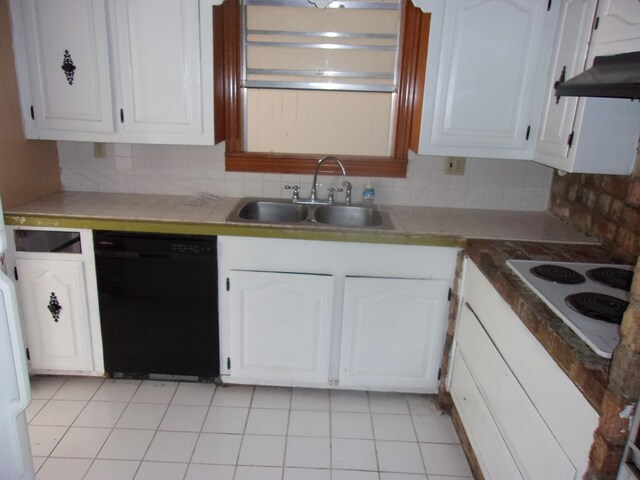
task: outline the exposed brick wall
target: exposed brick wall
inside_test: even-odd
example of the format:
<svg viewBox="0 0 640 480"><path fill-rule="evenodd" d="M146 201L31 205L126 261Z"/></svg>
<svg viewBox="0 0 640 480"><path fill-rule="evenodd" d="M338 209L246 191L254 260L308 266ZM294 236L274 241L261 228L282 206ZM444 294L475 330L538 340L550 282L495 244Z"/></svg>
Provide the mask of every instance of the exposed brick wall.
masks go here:
<svg viewBox="0 0 640 480"><path fill-rule="evenodd" d="M562 177L555 172L552 183L549 211L554 214L587 234L595 236L615 252L633 262L640 254L640 160L636 160L636 171L630 176L581 174L568 174Z"/></svg>

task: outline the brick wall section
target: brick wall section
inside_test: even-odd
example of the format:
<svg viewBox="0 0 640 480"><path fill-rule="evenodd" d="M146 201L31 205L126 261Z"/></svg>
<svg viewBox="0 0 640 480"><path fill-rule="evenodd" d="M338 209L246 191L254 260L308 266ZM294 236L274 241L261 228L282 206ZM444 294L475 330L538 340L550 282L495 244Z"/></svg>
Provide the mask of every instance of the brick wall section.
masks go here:
<svg viewBox="0 0 640 480"><path fill-rule="evenodd" d="M636 172L630 176L581 174L568 174L562 177L556 172L553 176L549 209L551 213L569 223L585 233L597 237L612 250L634 262L640 254L640 159L636 159Z"/></svg>

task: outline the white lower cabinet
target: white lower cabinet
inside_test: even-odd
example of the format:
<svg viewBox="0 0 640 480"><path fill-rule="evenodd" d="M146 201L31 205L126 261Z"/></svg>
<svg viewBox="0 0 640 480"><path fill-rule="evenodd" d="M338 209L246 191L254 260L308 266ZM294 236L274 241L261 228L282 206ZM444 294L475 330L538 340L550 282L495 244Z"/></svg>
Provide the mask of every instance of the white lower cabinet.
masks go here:
<svg viewBox="0 0 640 480"><path fill-rule="evenodd" d="M31 364L32 370L64 370L93 371L93 364L83 263L81 260L67 261L17 259L16 264L19 274L21 303L26 326Z"/></svg>
<svg viewBox="0 0 640 480"><path fill-rule="evenodd" d="M234 320L231 332L233 359L232 369L235 378L260 383L266 379L283 383L296 382L324 384L328 382L329 352L332 299L332 277L325 275L307 275L270 272L232 271L229 276L231 289L231 313Z"/></svg>
<svg viewBox="0 0 640 480"><path fill-rule="evenodd" d="M450 383L451 394L485 479L569 480L581 478L588 466L588 456L598 422L598 415L578 389L554 361L474 264L468 261L466 270L461 313L456 328Z"/></svg>
<svg viewBox="0 0 640 480"><path fill-rule="evenodd" d="M218 237L219 293L221 372L223 382L283 386L325 387L433 393L437 392L439 371L448 320L448 290L452 283L458 249L450 248L231 237Z"/></svg>
<svg viewBox="0 0 640 480"><path fill-rule="evenodd" d="M441 280L347 277L345 281L340 370L340 385L363 387L373 385L392 387L419 388L436 383L442 354L442 349L434 348L433 339L444 337L446 325L441 320L446 314L449 282Z"/></svg>

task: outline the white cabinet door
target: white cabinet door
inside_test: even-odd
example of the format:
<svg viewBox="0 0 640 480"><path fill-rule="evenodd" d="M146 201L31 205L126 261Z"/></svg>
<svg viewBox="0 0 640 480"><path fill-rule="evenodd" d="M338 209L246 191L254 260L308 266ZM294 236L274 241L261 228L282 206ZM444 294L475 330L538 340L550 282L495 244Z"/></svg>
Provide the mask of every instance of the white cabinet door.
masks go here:
<svg viewBox="0 0 640 480"><path fill-rule="evenodd" d="M112 100L108 52L107 23L104 0L25 0L23 4L24 30L33 106L33 117L37 129L86 132L113 132ZM30 109L30 105L22 105L26 110Z"/></svg>
<svg viewBox="0 0 640 480"><path fill-rule="evenodd" d="M448 305L447 296L449 282L441 280L347 277L345 281L344 305L340 365L340 385L345 386L392 388L399 391L406 389L428 393L436 393L438 386L438 375L446 329Z"/></svg>
<svg viewBox="0 0 640 480"><path fill-rule="evenodd" d="M594 55L610 55L631 52L640 50L640 6L637 0L602 0L598 9L598 26L593 35Z"/></svg>
<svg viewBox="0 0 640 480"><path fill-rule="evenodd" d="M441 48L435 92L431 91L433 83L433 72L427 71L426 104L430 104L429 98L435 94L434 111L423 110L419 154L532 159L546 74L548 72L553 34L557 18L558 8L553 1L551 11L547 11L547 2L524 0L448 0L445 7Z"/></svg>
<svg viewBox="0 0 640 480"><path fill-rule="evenodd" d="M197 134L202 132L202 109L200 65L199 16L198 2L193 0L117 0L115 4L116 30L114 41L117 45L115 55L118 61L122 102L122 115L120 119L124 131L132 133L176 134Z"/></svg>
<svg viewBox="0 0 640 480"><path fill-rule="evenodd" d="M84 270L82 261L31 260L18 258L16 262L19 281L23 320L26 330L32 371L80 371L89 372L94 370L92 353Z"/></svg>
<svg viewBox="0 0 640 480"><path fill-rule="evenodd" d="M229 373L231 382L276 385L310 385L327 386L328 380L333 290L332 276L326 275L311 275L287 273L244 271L231 271L229 277L231 345L228 363L230 367Z"/></svg>

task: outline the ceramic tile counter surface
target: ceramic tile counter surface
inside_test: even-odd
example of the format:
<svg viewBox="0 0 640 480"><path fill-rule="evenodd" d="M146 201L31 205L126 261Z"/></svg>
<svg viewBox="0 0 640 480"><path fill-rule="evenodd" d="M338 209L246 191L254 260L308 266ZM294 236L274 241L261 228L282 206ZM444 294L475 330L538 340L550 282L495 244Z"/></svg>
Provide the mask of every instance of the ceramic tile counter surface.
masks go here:
<svg viewBox="0 0 640 480"><path fill-rule="evenodd" d="M240 199L234 198L225 199L214 205L205 207L189 205L185 196L80 192L62 192L5 210L5 223L12 225L39 226L198 234L263 236L361 242L462 246L467 238L528 240L543 242L596 243L546 212L521 212L420 207L378 207L390 214L394 229L390 231L368 229L347 229L328 226L289 226L226 222L226 217Z"/></svg>
<svg viewBox="0 0 640 480"><path fill-rule="evenodd" d="M586 245L501 241L469 240L466 244L466 252L469 257L480 269L537 339L584 394L596 411L600 412L602 399L607 383L610 360L598 356L537 297L506 265L506 260L513 259L600 263L625 263L622 259L614 257L610 252L597 245Z"/></svg>

